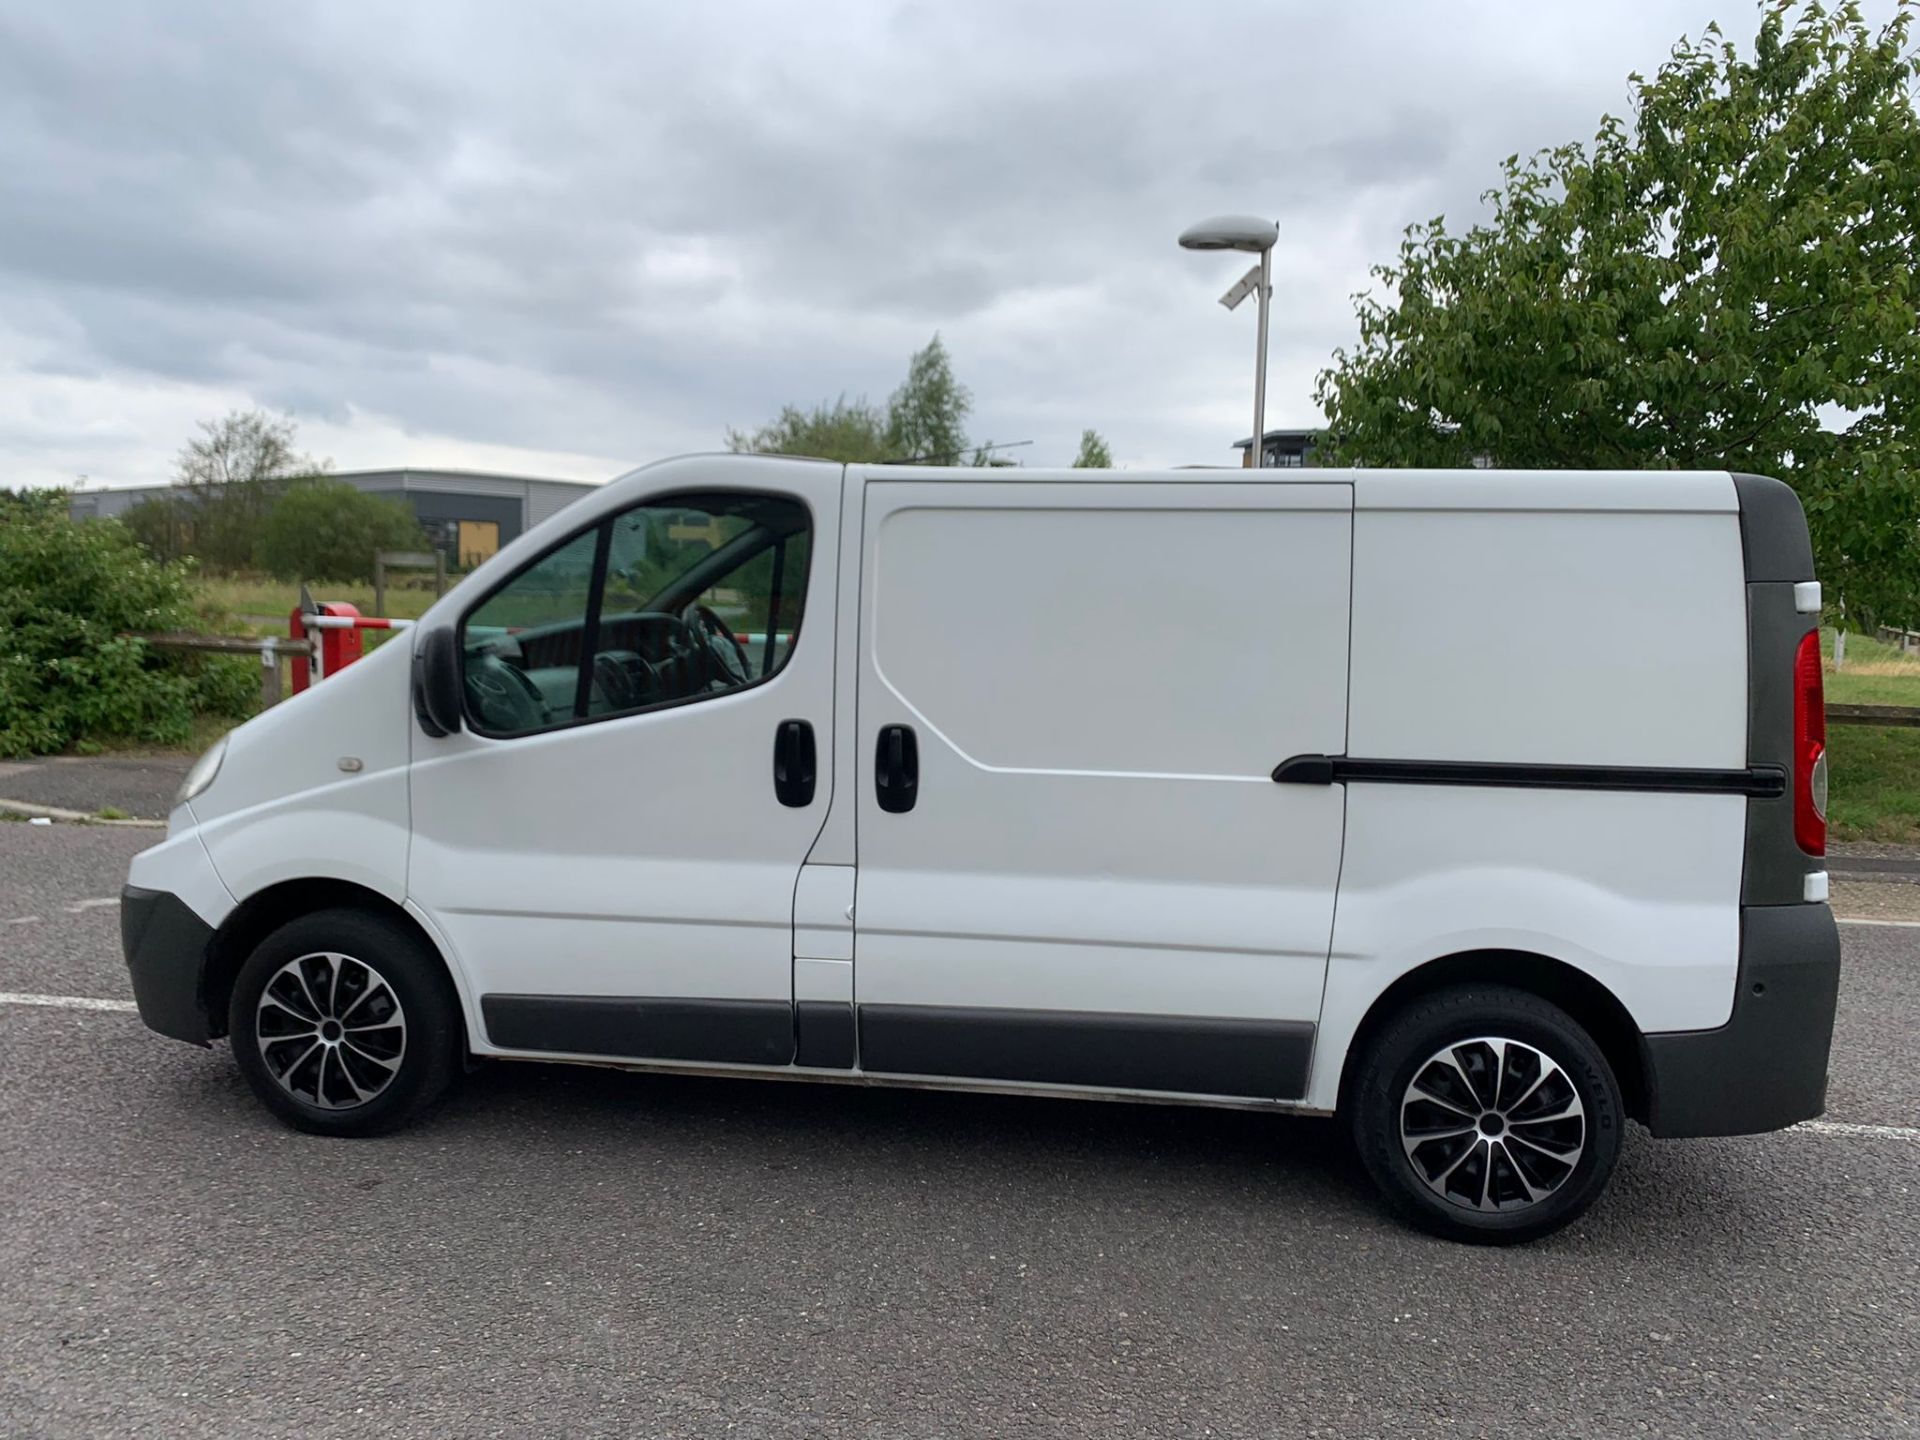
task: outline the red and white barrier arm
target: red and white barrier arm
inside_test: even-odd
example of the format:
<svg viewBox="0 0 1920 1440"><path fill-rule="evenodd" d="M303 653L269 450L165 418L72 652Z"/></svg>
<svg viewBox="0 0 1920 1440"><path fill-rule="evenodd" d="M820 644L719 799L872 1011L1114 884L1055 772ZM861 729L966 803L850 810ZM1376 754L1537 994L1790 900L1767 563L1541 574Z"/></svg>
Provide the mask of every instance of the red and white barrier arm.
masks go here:
<svg viewBox="0 0 1920 1440"><path fill-rule="evenodd" d="M413 627L417 622L411 619L397 619L356 616L335 616L310 614L302 617L304 629L313 630L335 629L339 630L358 629L402 630Z"/></svg>

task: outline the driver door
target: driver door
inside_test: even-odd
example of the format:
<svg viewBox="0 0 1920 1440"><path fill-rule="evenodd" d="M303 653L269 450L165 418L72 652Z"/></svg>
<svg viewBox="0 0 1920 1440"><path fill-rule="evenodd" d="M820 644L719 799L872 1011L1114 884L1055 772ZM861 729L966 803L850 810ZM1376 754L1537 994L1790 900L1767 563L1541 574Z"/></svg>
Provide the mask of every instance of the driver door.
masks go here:
<svg viewBox="0 0 1920 1440"><path fill-rule="evenodd" d="M438 739L415 733L409 897L441 932L463 973L488 1050L774 1066L792 1061L792 905L797 876L824 818L830 793L834 590L841 469L767 462L765 489L679 490L612 515L557 543L470 605L461 619L467 719L462 731ZM812 738L812 786L775 785L775 744L795 745L796 724Z"/></svg>

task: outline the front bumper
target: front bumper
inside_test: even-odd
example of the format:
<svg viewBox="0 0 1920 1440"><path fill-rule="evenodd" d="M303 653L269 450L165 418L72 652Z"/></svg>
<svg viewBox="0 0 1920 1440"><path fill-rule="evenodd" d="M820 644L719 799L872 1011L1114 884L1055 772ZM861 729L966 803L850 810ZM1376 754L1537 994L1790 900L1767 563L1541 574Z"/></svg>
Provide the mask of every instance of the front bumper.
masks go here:
<svg viewBox="0 0 1920 1440"><path fill-rule="evenodd" d="M1646 1036L1649 1131L1660 1137L1696 1137L1750 1134L1781 1129L1823 1113L1840 971L1839 935L1831 911L1825 903L1743 907L1738 982L1729 1023L1710 1031L1658 1033Z"/></svg>
<svg viewBox="0 0 1920 1440"><path fill-rule="evenodd" d="M139 1013L146 1026L163 1035L205 1046L210 1042L203 987L208 951L215 931L183 901L171 892L126 885L121 894L121 928L123 948Z"/></svg>

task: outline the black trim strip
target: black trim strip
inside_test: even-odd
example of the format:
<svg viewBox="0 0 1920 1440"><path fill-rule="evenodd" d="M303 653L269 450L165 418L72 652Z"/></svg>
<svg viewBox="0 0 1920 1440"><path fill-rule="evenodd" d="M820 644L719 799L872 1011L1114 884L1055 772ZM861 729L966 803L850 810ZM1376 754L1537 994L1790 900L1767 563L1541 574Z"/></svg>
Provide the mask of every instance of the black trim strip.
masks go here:
<svg viewBox="0 0 1920 1440"><path fill-rule="evenodd" d="M1795 490L1776 478L1734 472L1746 578L1749 583L1812 581L1815 576L1809 529L1801 503Z"/></svg>
<svg viewBox="0 0 1920 1440"><path fill-rule="evenodd" d="M795 1026L797 1041L795 1064L815 1068L851 1069L855 1063L855 1030L854 1011L851 1003L801 1000L795 1004Z"/></svg>
<svg viewBox="0 0 1920 1440"><path fill-rule="evenodd" d="M1786 793L1786 772L1775 766L1753 766L1737 769L1684 768L1374 759L1301 753L1285 760L1271 773L1274 782L1303 784L1368 783L1613 791L1733 794L1772 799Z"/></svg>
<svg viewBox="0 0 1920 1440"><path fill-rule="evenodd" d="M872 1072L1275 1099L1299 1099L1306 1093L1316 1027L1309 1022L1203 1017L897 1005L858 1006L861 1068Z"/></svg>
<svg viewBox="0 0 1920 1440"><path fill-rule="evenodd" d="M558 1053L767 1065L789 1065L795 1054L793 1011L790 1001L490 994L480 998L489 1041L504 1048Z"/></svg>

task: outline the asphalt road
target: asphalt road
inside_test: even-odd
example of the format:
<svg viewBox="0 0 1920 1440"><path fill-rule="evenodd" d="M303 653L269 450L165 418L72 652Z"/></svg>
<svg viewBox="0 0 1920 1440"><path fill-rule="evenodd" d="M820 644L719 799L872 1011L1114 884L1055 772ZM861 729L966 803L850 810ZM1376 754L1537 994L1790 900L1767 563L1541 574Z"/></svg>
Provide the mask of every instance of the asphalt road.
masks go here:
<svg viewBox="0 0 1920 1440"><path fill-rule="evenodd" d="M0 798L56 807L91 815L109 806L135 818L164 820L173 806L173 797L195 757L164 754L147 756L51 757L0 762Z"/></svg>
<svg viewBox="0 0 1920 1440"><path fill-rule="evenodd" d="M1920 929L1850 927L1828 1128L1714 1143L1630 1140L1612 1191L1580 1225L1536 1247L1491 1253L1427 1240L1385 1219L1330 1124L1233 1113L642 1076L505 1064L480 1071L428 1125L378 1142L329 1142L284 1131L250 1100L224 1050L202 1051L150 1036L129 1013L0 1003L0 1435L877 1435L1920 1435ZM0 824L0 991L125 999L112 905L139 832Z"/></svg>

